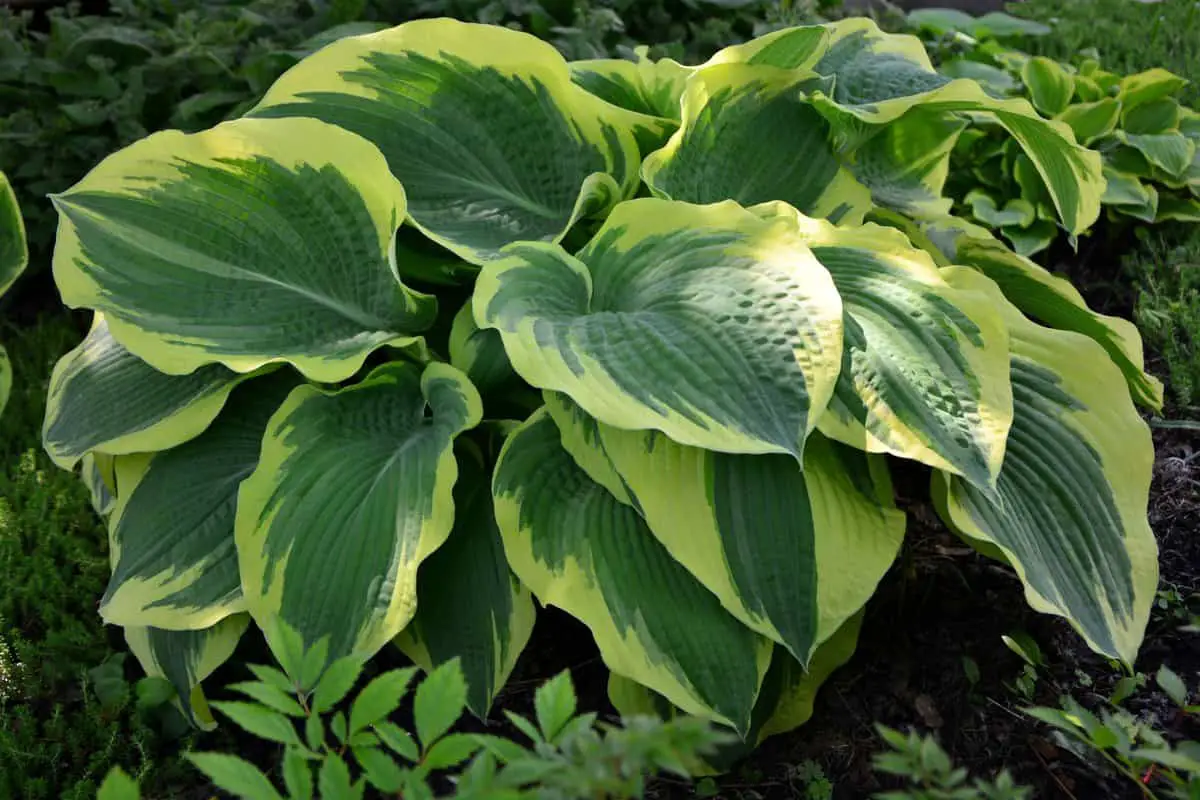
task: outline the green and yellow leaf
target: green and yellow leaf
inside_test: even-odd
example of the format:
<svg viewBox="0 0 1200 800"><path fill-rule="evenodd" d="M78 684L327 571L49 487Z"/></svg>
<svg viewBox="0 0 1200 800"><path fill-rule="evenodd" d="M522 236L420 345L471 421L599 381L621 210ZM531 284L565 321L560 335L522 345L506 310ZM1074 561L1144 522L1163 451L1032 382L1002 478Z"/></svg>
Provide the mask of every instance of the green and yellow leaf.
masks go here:
<svg viewBox="0 0 1200 800"><path fill-rule="evenodd" d="M838 226L804 217L785 207L775 206L775 211L789 220L831 275L843 301L845 338L843 363L833 397L819 425L824 434L869 452L887 452L960 474L979 486L989 486L999 471L1013 406L1008 381L1008 346L1005 325L983 296L951 288L941 277L932 258L895 229L869 224L859 227Z"/></svg>
<svg viewBox="0 0 1200 800"><path fill-rule="evenodd" d="M514 369L534 387L564 392L600 421L626 429L658 429L680 443L727 452L788 453L800 460L804 441L832 394L842 357L842 307L833 281L787 220L765 220L731 202L702 206L648 198L619 204L589 244L574 257L556 245L519 244L506 251L506 258L486 265L475 288L474 309L478 326L498 330Z"/></svg>
<svg viewBox="0 0 1200 800"><path fill-rule="evenodd" d="M1093 102L1073 104L1058 114L1056 118L1070 126L1080 144L1088 145L1097 139L1110 133L1115 129L1121 112L1121 105L1115 98L1107 97Z"/></svg>
<svg viewBox="0 0 1200 800"><path fill-rule="evenodd" d="M419 565L447 540L455 517L452 493L458 471L452 448L455 436L480 422L482 401L466 377L448 365L434 362L422 370L410 364L396 362L378 367L359 384L335 391L303 386L294 390L268 423L258 466L238 491L235 537L243 590L248 609L272 646L281 621L298 632L307 647L327 638L330 661L348 654L371 656L409 624L417 603L416 578Z"/></svg>
<svg viewBox="0 0 1200 800"><path fill-rule="evenodd" d="M886 464L880 457L854 451L816 434L808 438L802 467L784 455L731 455L678 445L659 432L627 431L590 421L597 435L590 437L576 406L562 395L547 393L547 405L564 441L591 439L592 460L606 459L619 478L626 497L667 552L720 600L726 610L753 630L782 645L800 664L807 664L817 648L869 599L897 554L906 524L904 514L895 508Z"/></svg>
<svg viewBox="0 0 1200 800"><path fill-rule="evenodd" d="M635 509L620 503L579 469L560 443L558 428L544 409L535 414L506 441L493 481L496 517L510 566L543 604L557 606L589 626L604 661L613 672L643 684L689 713L724 722L745 734L758 689L770 659L771 644L741 624L659 544Z"/></svg>
<svg viewBox="0 0 1200 800"><path fill-rule="evenodd" d="M687 79L694 69L669 59L652 60L640 52L637 62L624 59L597 59L569 62L571 80L591 94L630 113L628 125L632 127L643 155L658 149L678 127L681 117L681 99Z"/></svg>
<svg viewBox="0 0 1200 800"><path fill-rule="evenodd" d="M922 45L915 37L884 34L871 20L859 18L830 23L832 45L812 69L821 76L833 79L832 92L812 92L811 101L831 122L836 134L848 135L864 125L888 125L915 107L946 113L970 112L992 118L1018 142L1045 183L1064 227L1071 233L1082 233L1098 218L1104 185L1099 154L1078 145L1068 125L1042 118L1026 99L995 99L973 80L952 80L935 72Z"/></svg>
<svg viewBox="0 0 1200 800"><path fill-rule="evenodd" d="M504 686L532 632L536 612L529 591L516 580L509 568L495 519L488 472L474 454L463 451L458 456L460 475L454 490L454 526L446 542L423 563L417 574L417 614L394 641L412 660L428 672L453 659L458 659L468 688L467 703L474 714L485 719L498 692Z"/></svg>
<svg viewBox="0 0 1200 800"><path fill-rule="evenodd" d="M1007 300L1028 316L1049 327L1083 334L1100 344L1125 376L1131 393L1138 403L1156 410L1161 409L1163 400L1163 385L1145 370L1142 340L1135 326L1126 319L1100 314L1090 309L1081 295L1065 278L1059 277L1027 258L1017 255L983 229L948 218L924 228L931 237L942 241L947 257L946 262L974 267L999 285Z"/></svg>
<svg viewBox="0 0 1200 800"><path fill-rule="evenodd" d="M859 223L871 205L871 193L841 163L833 145L830 124L801 97L814 76L763 66L732 63L702 68L688 81L682 102L684 122L663 148L649 155L643 165L643 178L654 193L661 197L700 204L731 200L747 206L769 201L785 201L809 215Z"/></svg>
<svg viewBox="0 0 1200 800"><path fill-rule="evenodd" d="M1159 134L1133 134L1118 130L1115 134L1117 140L1135 149L1142 154L1149 163L1173 177L1181 176L1190 166L1197 151L1197 145L1194 140L1178 132L1171 132Z"/></svg>
<svg viewBox="0 0 1200 800"><path fill-rule="evenodd" d="M113 339L160 372L182 376L214 362L244 374L271 363L289 362L313 380L335 382L354 375L371 351L384 344L406 344L433 322L436 300L404 288L387 262L390 242L405 213L405 196L399 183L389 178L383 157L369 142L320 121L240 119L194 135L165 130L111 155L70 190L53 198L60 215L53 273L66 304L102 311Z"/></svg>
<svg viewBox="0 0 1200 800"><path fill-rule="evenodd" d="M852 617L816 650L806 669L784 650L776 647L753 712L751 727L744 741L722 749L711 761L712 771L719 773L746 755L768 737L792 731L806 723L812 717L815 698L820 688L834 672L849 661L856 648L864 614L860 611ZM607 690L609 698L621 717L647 716L669 719L678 716L680 711L662 696L633 681L613 673L609 679Z"/></svg>
<svg viewBox="0 0 1200 800"><path fill-rule="evenodd" d="M969 539L999 550L1025 583L1027 600L1037 610L1066 618L1096 651L1132 665L1142 639L1158 579L1157 546L1146 516L1154 452L1149 430L1124 391L1125 379L1100 346L1084 335L1045 328L1027 320L993 283L974 270L958 267L944 270L951 284L990 294L996 307L1004 313L1010 329L1015 412L1004 464L994 492L985 492L959 479L936 473L934 481L935 502L948 523Z"/></svg>
<svg viewBox="0 0 1200 800"><path fill-rule="evenodd" d="M230 658L249 622L249 617L243 613L226 618L203 630L171 631L147 627L126 627L124 632L127 644L147 674L167 679L176 690L180 709L192 723L206 730L216 727L200 684L206 678Z"/></svg>
<svg viewBox="0 0 1200 800"><path fill-rule="evenodd" d="M0 413L2 413L10 397L13 384L13 371L11 361L4 346L0 344Z"/></svg>
<svg viewBox="0 0 1200 800"><path fill-rule="evenodd" d="M52 372L42 433L44 448L58 466L68 470L90 450L113 455L167 450L196 437L217 417L234 387L246 377L217 364L206 365L187 375L170 375L159 372L118 343L111 334L107 320L97 312L91 330L81 344L61 358Z"/></svg>
<svg viewBox="0 0 1200 800"><path fill-rule="evenodd" d="M4 294L12 285L24 270L28 260L28 250L24 226L16 197L10 184L4 173L0 170L0 295ZM1 410L4 403L0 403Z"/></svg>
<svg viewBox="0 0 1200 800"><path fill-rule="evenodd" d="M502 27L435 19L414 21L372 34L342 39L307 58L283 75L250 114L259 117L314 117L355 132L376 145L407 192L409 218L424 234L476 265L495 258L502 247L514 241L558 241L578 219L603 211L635 190L639 156L634 134L638 116L601 100L573 83L568 65L552 46L530 35Z"/></svg>
<svg viewBox="0 0 1200 800"><path fill-rule="evenodd" d="M100 614L108 623L175 630L208 628L227 616L245 610L234 540L234 526L239 486L255 469L267 423L298 381L291 373L279 372L244 384L233 391L224 413L196 438L165 452L116 457L115 482L120 492L109 524L112 576L100 603Z"/></svg>
<svg viewBox="0 0 1200 800"><path fill-rule="evenodd" d="M1021 78L1031 98L1034 107L1048 117L1055 117L1067 109L1075 92L1073 77L1059 62L1045 57L1037 56L1026 61L1021 70Z"/></svg>
<svg viewBox="0 0 1200 800"><path fill-rule="evenodd" d="M1117 98L1127 112L1143 104L1155 101L1177 93L1188 84L1187 80L1161 68L1155 68L1124 77L1116 81L1118 91Z"/></svg>
<svg viewBox="0 0 1200 800"><path fill-rule="evenodd" d="M949 213L952 200L943 196L943 189L949 173L951 153L966 126L965 121L943 113L918 107L913 109L880 130L848 154L848 165L853 175L869 189L874 204L918 217L933 217Z"/></svg>
<svg viewBox="0 0 1200 800"><path fill-rule="evenodd" d="M98 516L109 517L116 506L115 456L92 452L84 455L80 461L81 477L90 494L92 506Z"/></svg>
<svg viewBox="0 0 1200 800"><path fill-rule="evenodd" d="M701 69L724 64L745 64L797 71L810 70L829 48L831 36L828 26L815 25L791 27L770 32L745 43L724 48L719 51L704 64Z"/></svg>

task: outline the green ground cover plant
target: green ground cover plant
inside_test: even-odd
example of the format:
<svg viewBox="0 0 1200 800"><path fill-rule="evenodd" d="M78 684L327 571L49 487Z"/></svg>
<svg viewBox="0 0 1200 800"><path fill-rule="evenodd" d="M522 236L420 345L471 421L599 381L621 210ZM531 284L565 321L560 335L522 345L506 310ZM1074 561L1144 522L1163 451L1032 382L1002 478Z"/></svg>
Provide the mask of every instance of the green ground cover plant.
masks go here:
<svg viewBox="0 0 1200 800"><path fill-rule="evenodd" d="M418 681L415 668L396 669L377 675L355 692L363 668L360 659L351 655L335 662L318 678L321 650L301 651L299 635L290 631L292 649L281 666L250 665L257 679L231 686L243 699L217 704L218 711L250 735L283 746L281 779L273 779L243 758L224 752L191 752L186 758L220 789L245 800L312 800L350 800L367 794L413 798L454 797L463 800L572 800L641 798L649 778L662 771L684 779L704 768L704 761L731 738L695 717L664 721L649 717L627 719L620 726L600 723L595 713L579 713L574 689L568 672L549 680L535 691L533 719L508 712L508 718L518 732L515 736L452 731L467 709L468 688L458 660L447 661ZM122 772L113 772L106 781L98 800L137 800L136 785ZM411 724L406 727L393 721L402 705L411 695Z"/></svg>
<svg viewBox="0 0 1200 800"><path fill-rule="evenodd" d="M1138 325L1147 344L1161 358L1163 373L1167 375L1173 401L1184 416L1195 417L1200 400L1200 230L1193 226L1164 232L1150 231L1139 237L1138 247L1123 259L1125 269L1137 286L1135 314Z"/></svg>
<svg viewBox="0 0 1200 800"><path fill-rule="evenodd" d="M0 796L39 799L90 800L110 766L118 763L156 788L186 770L171 753L180 742L168 742L137 712L132 691L99 696L92 670L104 664L118 665L124 656L110 641L104 626L94 624L95 595L103 590L109 571L105 528L92 511L86 488L73 476L54 467L42 451L37 432L44 409L43 397L51 368L59 353L78 337L78 331L64 318L50 318L37 328L7 334L16 379L11 400L0 420L0 573L5 577L0 583Z"/></svg>
<svg viewBox="0 0 1200 800"><path fill-rule="evenodd" d="M815 688L854 651L862 609L896 556L904 528L883 455L932 466L934 506L968 541L1016 566L1034 608L1066 618L1095 651L1131 664L1139 647L1157 580L1156 546L1144 516L1153 448L1133 401L1161 402L1130 324L1093 313L1071 288L988 236L936 212L960 113L988 114L1020 140L1068 230L1085 230L1099 212L1100 160L1023 101L993 99L976 82L939 77L916 39L885 34L867 19L782 29L687 67L671 60L566 62L554 48L515 30L437 19L337 41L290 69L245 117L195 134L157 133L111 156L54 202L62 218L53 271L66 303L95 311L91 332L54 370L43 432L48 453L64 469L81 465L99 508L109 510L114 574L99 604L149 673L170 679L196 724L212 724L198 684L229 657L252 620L279 656L285 625L328 660L371 656L393 642L425 669L461 658L472 711L484 717L530 637L537 602L559 607L587 627L613 676L609 693L621 711L662 701L735 730L747 747L807 721Z"/></svg>

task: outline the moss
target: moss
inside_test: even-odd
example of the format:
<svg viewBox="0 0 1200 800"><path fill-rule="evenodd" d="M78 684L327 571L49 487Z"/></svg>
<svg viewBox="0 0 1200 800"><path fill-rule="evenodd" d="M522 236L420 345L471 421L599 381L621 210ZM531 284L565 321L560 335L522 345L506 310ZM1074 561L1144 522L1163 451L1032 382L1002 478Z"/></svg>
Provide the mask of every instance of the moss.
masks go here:
<svg viewBox="0 0 1200 800"><path fill-rule="evenodd" d="M1188 226L1162 231L1142 231L1140 247L1124 258L1124 267L1137 287L1135 316L1148 350L1167 383L1169 397L1186 416L1195 416L1200 410L1200 345L1200 226Z"/></svg>
<svg viewBox="0 0 1200 800"><path fill-rule="evenodd" d="M110 766L119 764L149 787L163 787L158 798L177 795L168 787L190 771L172 753L180 744L167 742L137 709L132 681L141 671L121 654L123 642L117 630L104 628L95 607L109 576L105 528L92 512L87 493L76 477L55 467L40 449L39 432L47 380L55 359L78 340L80 332L67 318L57 317L18 334L4 332L4 341L14 362L15 384L12 400L0 420L0 576L0 711L0 797L91 799Z"/></svg>

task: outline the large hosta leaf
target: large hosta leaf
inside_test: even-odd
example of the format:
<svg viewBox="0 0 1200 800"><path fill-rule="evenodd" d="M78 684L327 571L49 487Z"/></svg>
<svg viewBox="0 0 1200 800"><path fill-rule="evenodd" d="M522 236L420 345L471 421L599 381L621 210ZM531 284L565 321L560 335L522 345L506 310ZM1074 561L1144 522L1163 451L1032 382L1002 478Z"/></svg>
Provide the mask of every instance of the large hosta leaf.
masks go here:
<svg viewBox="0 0 1200 800"><path fill-rule="evenodd" d="M72 189L53 198L61 216L53 270L65 303L103 311L113 338L161 372L182 375L216 362L243 373L273 362L289 361L314 380L339 381L355 373L372 350L386 343L407 343L434 320L436 300L404 288L387 263L388 246L406 210L403 189L389 176L382 156L367 142L336 127L313 120L237 120L194 135L165 130L109 156Z"/></svg>
<svg viewBox="0 0 1200 800"><path fill-rule="evenodd" d="M771 645L735 619L655 539L636 510L617 501L603 487L590 480L560 445L558 428L544 409L533 416L506 441L493 481L497 519L510 565L542 603L560 607L589 626L607 667L654 690L688 712L722 721L745 733L758 689L770 659Z"/></svg>
<svg viewBox="0 0 1200 800"><path fill-rule="evenodd" d="M791 731L803 725L812 717L816 696L821 687L835 671L846 664L855 653L864 613L860 612L853 616L816 650L806 668L782 648L773 650L771 664L764 678L752 715L751 724L744 741L720 749L708 762L715 772L724 772L768 737ZM613 673L607 682L609 699L622 717L653 716L668 719L678 716L680 711L664 697L629 679Z"/></svg>
<svg viewBox="0 0 1200 800"><path fill-rule="evenodd" d="M114 510L116 505L115 461L117 457L101 453L88 453L80 459L80 476L90 494L92 506L97 515L108 518Z"/></svg>
<svg viewBox="0 0 1200 800"><path fill-rule="evenodd" d="M252 112L254 116L318 118L356 132L377 145L407 192L409 216L427 235L474 264L494 258L501 247L513 241L558 240L579 217L602 210L634 189L639 158L633 130L640 117L596 98L572 82L567 64L552 46L531 36L501 27L439 19L414 21L375 34L342 39L301 62L282 76Z"/></svg>
<svg viewBox="0 0 1200 800"><path fill-rule="evenodd" d="M621 428L661 430L680 443L729 452L802 454L804 439L829 399L842 360L842 307L832 280L787 221L762 219L730 202L703 206L646 198L618 205L594 239L574 257L556 245L520 244L508 249L506 258L486 265L475 288L474 309L479 327L498 329L515 370L534 387L565 392L595 418Z"/></svg>
<svg viewBox="0 0 1200 800"><path fill-rule="evenodd" d="M678 127L681 116L681 99L687 79L693 70L670 59L652 60L642 54L636 62L623 59L598 59L570 62L570 72L572 81L600 99L631 112L628 124L633 128L642 155L658 149Z"/></svg>
<svg viewBox="0 0 1200 800"><path fill-rule="evenodd" d="M747 42L722 49L706 62L702 68L723 64L739 63L799 71L811 69L828 49L831 37L829 29L824 25L792 27L770 32Z"/></svg>
<svg viewBox="0 0 1200 800"><path fill-rule="evenodd" d="M631 503L669 554L716 596L730 613L759 633L783 645L799 663L807 664L815 649L865 603L896 556L904 530L904 514L894 508L886 465L880 457L852 451L815 433L806 444L803 467L784 455L732 455L678 445L659 432L627 431L592 422L598 435L590 437L585 420L564 396L547 393L547 407L567 442L591 439L598 458L608 458ZM589 463L568 449L587 472Z"/></svg>
<svg viewBox="0 0 1200 800"><path fill-rule="evenodd" d="M876 204L916 216L934 216L949 212L952 201L942 195L949 172L950 155L967 123L963 120L936 111L918 107L913 109L878 132L854 150L849 157L850 168L855 177L870 190L872 198Z"/></svg>
<svg viewBox="0 0 1200 800"><path fill-rule="evenodd" d="M0 171L0 295L3 295L25 269L28 257L26 237L19 207L14 193L4 173Z"/></svg>
<svg viewBox="0 0 1200 800"><path fill-rule="evenodd" d="M118 454L166 450L191 439L204 431L220 412L234 386L246 377L217 364L206 365L187 375L164 375L131 353L113 338L104 315L97 314L89 333L82 343L59 360L51 376L43 429L43 446L57 465L68 470L89 451Z"/></svg>
<svg viewBox="0 0 1200 800"><path fill-rule="evenodd" d="M978 486L990 485L1000 468L1013 409L1008 378L1008 342L1004 324L985 296L953 289L942 279L932 259L895 230L871 224L860 227L840 227L799 215L787 207L773 204L755 210L789 220L833 278L844 303L845 346L842 367L832 401L819 423L824 434L871 452L888 452L962 474Z"/></svg>
<svg viewBox="0 0 1200 800"><path fill-rule="evenodd" d="M928 227L928 231L944 243L944 249L949 262L970 266L980 271L998 284L1008 300L1023 312L1042 324L1058 329L1084 334L1099 343L1124 374L1134 398L1140 403L1154 409L1162 408L1163 390L1161 382L1145 371L1141 337L1133 324L1121 318L1103 315L1091 310L1077 290L1064 278L1056 276L1026 257L1019 256L982 229L948 220Z"/></svg>
<svg viewBox="0 0 1200 800"><path fill-rule="evenodd" d="M454 488L454 527L446 542L422 564L417 574L417 614L396 640L398 646L426 671L457 657L468 685L468 705L478 717L485 717L497 693L505 684L534 627L535 609L529 591L519 584L510 571L495 520L489 476L478 456L464 449L458 456L460 476Z"/></svg>
<svg viewBox="0 0 1200 800"><path fill-rule="evenodd" d="M861 124L880 125L892 123L915 107L945 113L968 112L987 114L1010 133L1032 161L1047 188L1065 228L1072 233L1082 233L1098 218L1104 185L1099 154L1079 146L1069 125L1043 119L1025 99L994 99L974 80L951 80L934 72L922 44L915 37L884 34L868 19L850 19L831 24L831 46L813 68L821 76L833 78L833 87L830 93L814 93L813 102L832 122L837 133L853 134Z"/></svg>
<svg viewBox="0 0 1200 800"><path fill-rule="evenodd" d="M10 396L13 384L13 373L11 361L4 346L0 345L0 412L3 412Z"/></svg>
<svg viewBox="0 0 1200 800"><path fill-rule="evenodd" d="M100 614L110 623L177 630L206 628L232 613L244 610L234 539L234 525L239 485L256 467L267 422L298 381L293 375L282 372L246 383L234 391L224 412L203 434L173 449L150 456L122 456L115 459L118 500L110 522L110 542L113 565L112 577L100 604Z"/></svg>
<svg viewBox="0 0 1200 800"><path fill-rule="evenodd" d="M871 194L841 163L832 143L830 124L800 96L812 81L812 75L743 64L727 64L703 68L689 80L683 99L683 124L663 148L648 156L642 170L647 184L658 196L700 204L732 199L745 206L770 201L785 201L809 215L859 223L870 206Z"/></svg>
<svg viewBox="0 0 1200 800"><path fill-rule="evenodd" d="M415 612L417 567L448 538L454 519L452 492L458 470L451 446L456 435L480 422L481 402L476 390L460 372L445 364L432 363L423 370L397 361L377 368L358 385L332 392L305 385L293 391L268 424L259 464L239 491L235 533L243 589L250 612L270 640L280 621L298 631L308 646L328 637L330 660L352 652L369 657L401 631Z"/></svg>
<svg viewBox="0 0 1200 800"><path fill-rule="evenodd" d="M757 726L756 742L760 743L768 737L792 731L812 718L817 691L833 673L851 659L857 646L863 615L861 611L847 619L815 652L810 662L805 666L777 649L762 688L754 716L763 720Z"/></svg>
<svg viewBox="0 0 1200 800"><path fill-rule="evenodd" d="M1035 609L1067 618L1096 651L1132 664L1143 635L1157 583L1157 548L1146 514L1153 459L1151 435L1124 390L1124 377L1098 344L1083 335L1044 328L1026 320L989 279L966 267L945 270L952 284L990 292L997 308L1003 310L1010 328L1015 413L1003 467L994 493L982 491L957 478L935 475L935 499L948 523L968 537L1000 550L1025 583L1027 597Z"/></svg>
<svg viewBox="0 0 1200 800"><path fill-rule="evenodd" d="M4 173L0 171L0 296L4 293L25 269L28 253L24 228L16 198ZM4 347L0 344L0 413L4 410L10 395L13 383L13 372L11 362Z"/></svg>
<svg viewBox="0 0 1200 800"><path fill-rule="evenodd" d="M226 618L203 630L173 631L140 626L125 628L126 642L148 675L165 678L176 689L180 708L188 719L201 728L210 729L216 725L200 686L201 682L231 657L249 622L248 614L237 614Z"/></svg>

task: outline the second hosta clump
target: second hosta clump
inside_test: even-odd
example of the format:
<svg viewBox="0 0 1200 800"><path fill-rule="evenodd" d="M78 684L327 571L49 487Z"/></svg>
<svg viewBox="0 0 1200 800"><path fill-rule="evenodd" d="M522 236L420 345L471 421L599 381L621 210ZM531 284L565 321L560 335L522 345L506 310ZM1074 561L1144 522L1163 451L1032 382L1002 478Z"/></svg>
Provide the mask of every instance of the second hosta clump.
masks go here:
<svg viewBox="0 0 1200 800"><path fill-rule="evenodd" d="M474 712L485 714L529 639L537 603L559 607L588 626L613 677L609 690L621 709L670 704L730 726L750 744L805 721L815 687L854 651L862 610L900 547L906 516L894 505L887 461L906 458L933 467L933 503L968 541L1014 566L1035 608L1067 618L1096 651L1131 662L1141 639L1156 581L1156 547L1145 514L1153 449L1132 400L1160 401L1130 324L1090 312L1073 288L947 212L941 189L963 113L986 114L1011 132L1035 166L1068 232L1094 222L1104 186L1098 157L1020 100L994 100L971 81L939 78L916 39L886 35L864 19L784 30L721 52L704 65L611 61L567 63L547 44L510 30L431 19L331 44L286 73L248 116L193 135L160 132L113 155L56 201L61 220L53 270L66 304L95 310L94 329L55 369L45 427L45 447L63 468L80 465L110 523L113 574L99 611L121 627L146 669L170 678L203 721L199 681L227 657L252 619L276 648L282 622L332 660L352 652L368 657L393 642L426 668L460 658Z"/></svg>

